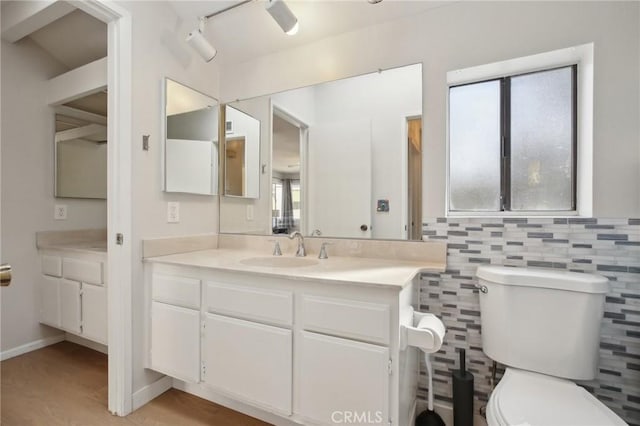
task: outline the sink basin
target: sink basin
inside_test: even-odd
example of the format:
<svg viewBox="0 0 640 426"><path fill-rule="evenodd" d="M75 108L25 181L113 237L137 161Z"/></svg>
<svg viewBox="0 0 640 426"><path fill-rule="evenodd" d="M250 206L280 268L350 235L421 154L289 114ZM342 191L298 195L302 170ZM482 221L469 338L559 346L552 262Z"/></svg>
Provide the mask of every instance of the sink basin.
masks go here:
<svg viewBox="0 0 640 426"><path fill-rule="evenodd" d="M239 262L241 263L250 266L272 267L285 268L292 268L310 266L318 264L317 260L311 258L297 257L282 257L272 256L270 257L257 257L244 259Z"/></svg>

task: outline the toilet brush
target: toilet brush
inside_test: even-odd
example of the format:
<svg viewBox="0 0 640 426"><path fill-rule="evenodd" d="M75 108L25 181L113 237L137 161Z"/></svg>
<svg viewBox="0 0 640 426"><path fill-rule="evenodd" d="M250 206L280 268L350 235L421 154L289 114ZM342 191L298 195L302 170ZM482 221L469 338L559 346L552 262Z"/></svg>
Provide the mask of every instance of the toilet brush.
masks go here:
<svg viewBox="0 0 640 426"><path fill-rule="evenodd" d="M428 408L417 417L415 424L417 426L446 426L443 420L433 409L433 383L432 376L433 372L429 354L430 353L424 352L427 371L428 385Z"/></svg>

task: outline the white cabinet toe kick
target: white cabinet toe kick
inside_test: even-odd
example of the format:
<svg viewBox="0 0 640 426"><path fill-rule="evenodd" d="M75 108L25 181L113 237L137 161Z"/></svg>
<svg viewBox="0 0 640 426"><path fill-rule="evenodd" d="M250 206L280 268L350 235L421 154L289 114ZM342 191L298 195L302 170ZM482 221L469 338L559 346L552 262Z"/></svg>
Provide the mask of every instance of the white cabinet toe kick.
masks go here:
<svg viewBox="0 0 640 426"><path fill-rule="evenodd" d="M247 413L280 424L331 425L335 424L388 425L409 426L414 420L418 373L418 355L414 348L400 349L400 327L412 322L413 279L403 286L374 286L317 280L301 280L289 277L270 277L264 274L215 270L155 262L146 264L147 305L149 322L147 337L147 367L180 380L181 388L222 404L232 400L231 408L250 407Z"/></svg>

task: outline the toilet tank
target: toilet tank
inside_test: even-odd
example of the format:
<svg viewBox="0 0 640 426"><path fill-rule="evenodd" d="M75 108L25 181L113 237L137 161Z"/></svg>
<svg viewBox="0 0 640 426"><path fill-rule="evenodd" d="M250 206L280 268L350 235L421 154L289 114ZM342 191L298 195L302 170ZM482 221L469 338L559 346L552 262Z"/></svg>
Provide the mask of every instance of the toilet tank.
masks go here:
<svg viewBox="0 0 640 426"><path fill-rule="evenodd" d="M492 359L508 366L574 380L589 380L595 377L597 368L601 322L604 310L605 296L609 289L607 278L598 275L540 269L491 266L480 266L477 271L480 286L485 286L480 293L481 327L483 351Z"/></svg>

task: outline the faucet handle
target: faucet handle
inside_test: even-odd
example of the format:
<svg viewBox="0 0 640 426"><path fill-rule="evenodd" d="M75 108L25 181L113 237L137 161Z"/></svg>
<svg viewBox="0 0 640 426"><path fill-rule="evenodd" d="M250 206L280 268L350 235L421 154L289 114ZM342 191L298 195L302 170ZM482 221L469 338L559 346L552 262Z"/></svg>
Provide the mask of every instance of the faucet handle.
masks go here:
<svg viewBox="0 0 640 426"><path fill-rule="evenodd" d="M318 257L320 259L328 259L328 255L326 250L326 246L331 245L334 243L324 242L321 245L320 251Z"/></svg>
<svg viewBox="0 0 640 426"><path fill-rule="evenodd" d="M280 246L279 241L275 240L276 239L272 239L268 241L275 243L274 244L273 256L281 256L282 254Z"/></svg>

